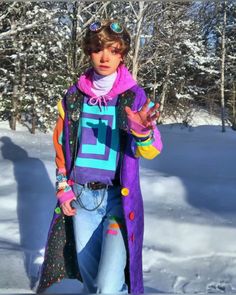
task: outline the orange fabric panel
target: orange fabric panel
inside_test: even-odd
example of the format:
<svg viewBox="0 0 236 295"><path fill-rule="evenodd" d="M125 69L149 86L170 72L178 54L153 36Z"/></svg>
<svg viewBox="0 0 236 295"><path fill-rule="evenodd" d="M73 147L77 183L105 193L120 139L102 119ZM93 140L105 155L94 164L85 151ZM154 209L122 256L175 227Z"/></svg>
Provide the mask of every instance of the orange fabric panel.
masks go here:
<svg viewBox="0 0 236 295"><path fill-rule="evenodd" d="M62 146L59 142L59 138L63 131L63 120L61 116L59 116L54 130L53 137L53 141L56 154L56 156L55 160L57 168L65 168L65 159L63 151Z"/></svg>

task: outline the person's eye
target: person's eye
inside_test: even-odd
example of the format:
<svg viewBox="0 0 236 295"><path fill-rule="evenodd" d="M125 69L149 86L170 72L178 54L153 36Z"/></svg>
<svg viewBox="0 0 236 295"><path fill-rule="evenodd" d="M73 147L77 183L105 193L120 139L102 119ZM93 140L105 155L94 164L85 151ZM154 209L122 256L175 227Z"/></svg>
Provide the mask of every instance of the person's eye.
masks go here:
<svg viewBox="0 0 236 295"><path fill-rule="evenodd" d="M92 52L94 53L98 53L103 49L99 47L95 47L97 48L93 48Z"/></svg>
<svg viewBox="0 0 236 295"><path fill-rule="evenodd" d="M114 49L116 48L112 49L111 48L111 53L115 55L120 53L119 49Z"/></svg>

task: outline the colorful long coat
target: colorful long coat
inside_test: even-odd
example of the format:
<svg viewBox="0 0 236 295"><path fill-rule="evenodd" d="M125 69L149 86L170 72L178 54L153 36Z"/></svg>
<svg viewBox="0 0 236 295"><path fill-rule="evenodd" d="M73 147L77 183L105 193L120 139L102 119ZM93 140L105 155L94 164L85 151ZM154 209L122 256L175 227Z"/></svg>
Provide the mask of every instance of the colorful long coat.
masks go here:
<svg viewBox="0 0 236 295"><path fill-rule="evenodd" d="M130 106L132 110L137 111L146 102L146 97L142 88L137 85L133 85L130 89L119 95L118 116L120 132L121 147L120 151L121 161L120 172L121 194L127 234L127 250L126 281L130 293L143 293L142 252L144 225L144 218L143 201L140 188L139 173L139 157L141 156L148 159L152 159L159 154L162 148L161 136L157 128L154 132L154 141L149 145L136 145L133 135L125 129L127 125L125 112L124 109L126 105ZM76 278L81 280L77 262L73 232L73 227L72 218L64 215L58 205L55 210L52 222L50 228L45 253L45 258L42 267L41 276L37 292L41 293L52 284L59 281L64 278ZM74 146L70 144L70 139L75 131L78 127L83 98L83 94L75 84L69 89L62 102L61 106L64 110L63 127L64 138L63 143L63 147L68 175L68 179L73 166L73 152ZM71 118L76 117L72 125Z"/></svg>

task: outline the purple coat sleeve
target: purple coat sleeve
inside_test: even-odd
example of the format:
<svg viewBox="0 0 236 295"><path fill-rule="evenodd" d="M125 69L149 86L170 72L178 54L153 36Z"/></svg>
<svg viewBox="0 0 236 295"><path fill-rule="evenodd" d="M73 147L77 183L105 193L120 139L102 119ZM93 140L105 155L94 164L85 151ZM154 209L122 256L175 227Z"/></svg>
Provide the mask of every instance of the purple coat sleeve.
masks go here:
<svg viewBox="0 0 236 295"><path fill-rule="evenodd" d="M156 126L153 132L152 136L150 136L146 140L144 135L138 133L133 130L130 132L133 134L135 139L133 145L133 149L136 158L137 157L143 157L147 159L152 159L156 157L162 150L163 146L160 132ZM136 94L135 101L132 108L133 111L138 111L144 104L145 103L147 98L144 89L137 85L132 88L132 89L135 93ZM136 140L140 138L140 141ZM142 138L144 138L144 139L143 141Z"/></svg>

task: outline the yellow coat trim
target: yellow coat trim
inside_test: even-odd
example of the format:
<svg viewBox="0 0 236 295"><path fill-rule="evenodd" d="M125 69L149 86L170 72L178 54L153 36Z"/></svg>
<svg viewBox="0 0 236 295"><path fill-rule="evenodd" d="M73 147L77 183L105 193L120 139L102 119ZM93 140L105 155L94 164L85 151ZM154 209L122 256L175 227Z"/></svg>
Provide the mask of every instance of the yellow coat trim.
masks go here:
<svg viewBox="0 0 236 295"><path fill-rule="evenodd" d="M149 131L145 134L140 134L136 132L132 129L130 129L131 134L137 137L141 137L140 138L149 136L151 132L151 130Z"/></svg>
<svg viewBox="0 0 236 295"><path fill-rule="evenodd" d="M65 116L64 108L63 110L62 104L62 100L60 100L57 105L58 110L60 115L63 120Z"/></svg>
<svg viewBox="0 0 236 295"><path fill-rule="evenodd" d="M136 153L135 152L135 157L140 157L140 156L146 159L149 159L150 160L156 157L160 152L160 151L156 149L156 148L151 145L147 146L137 146Z"/></svg>

